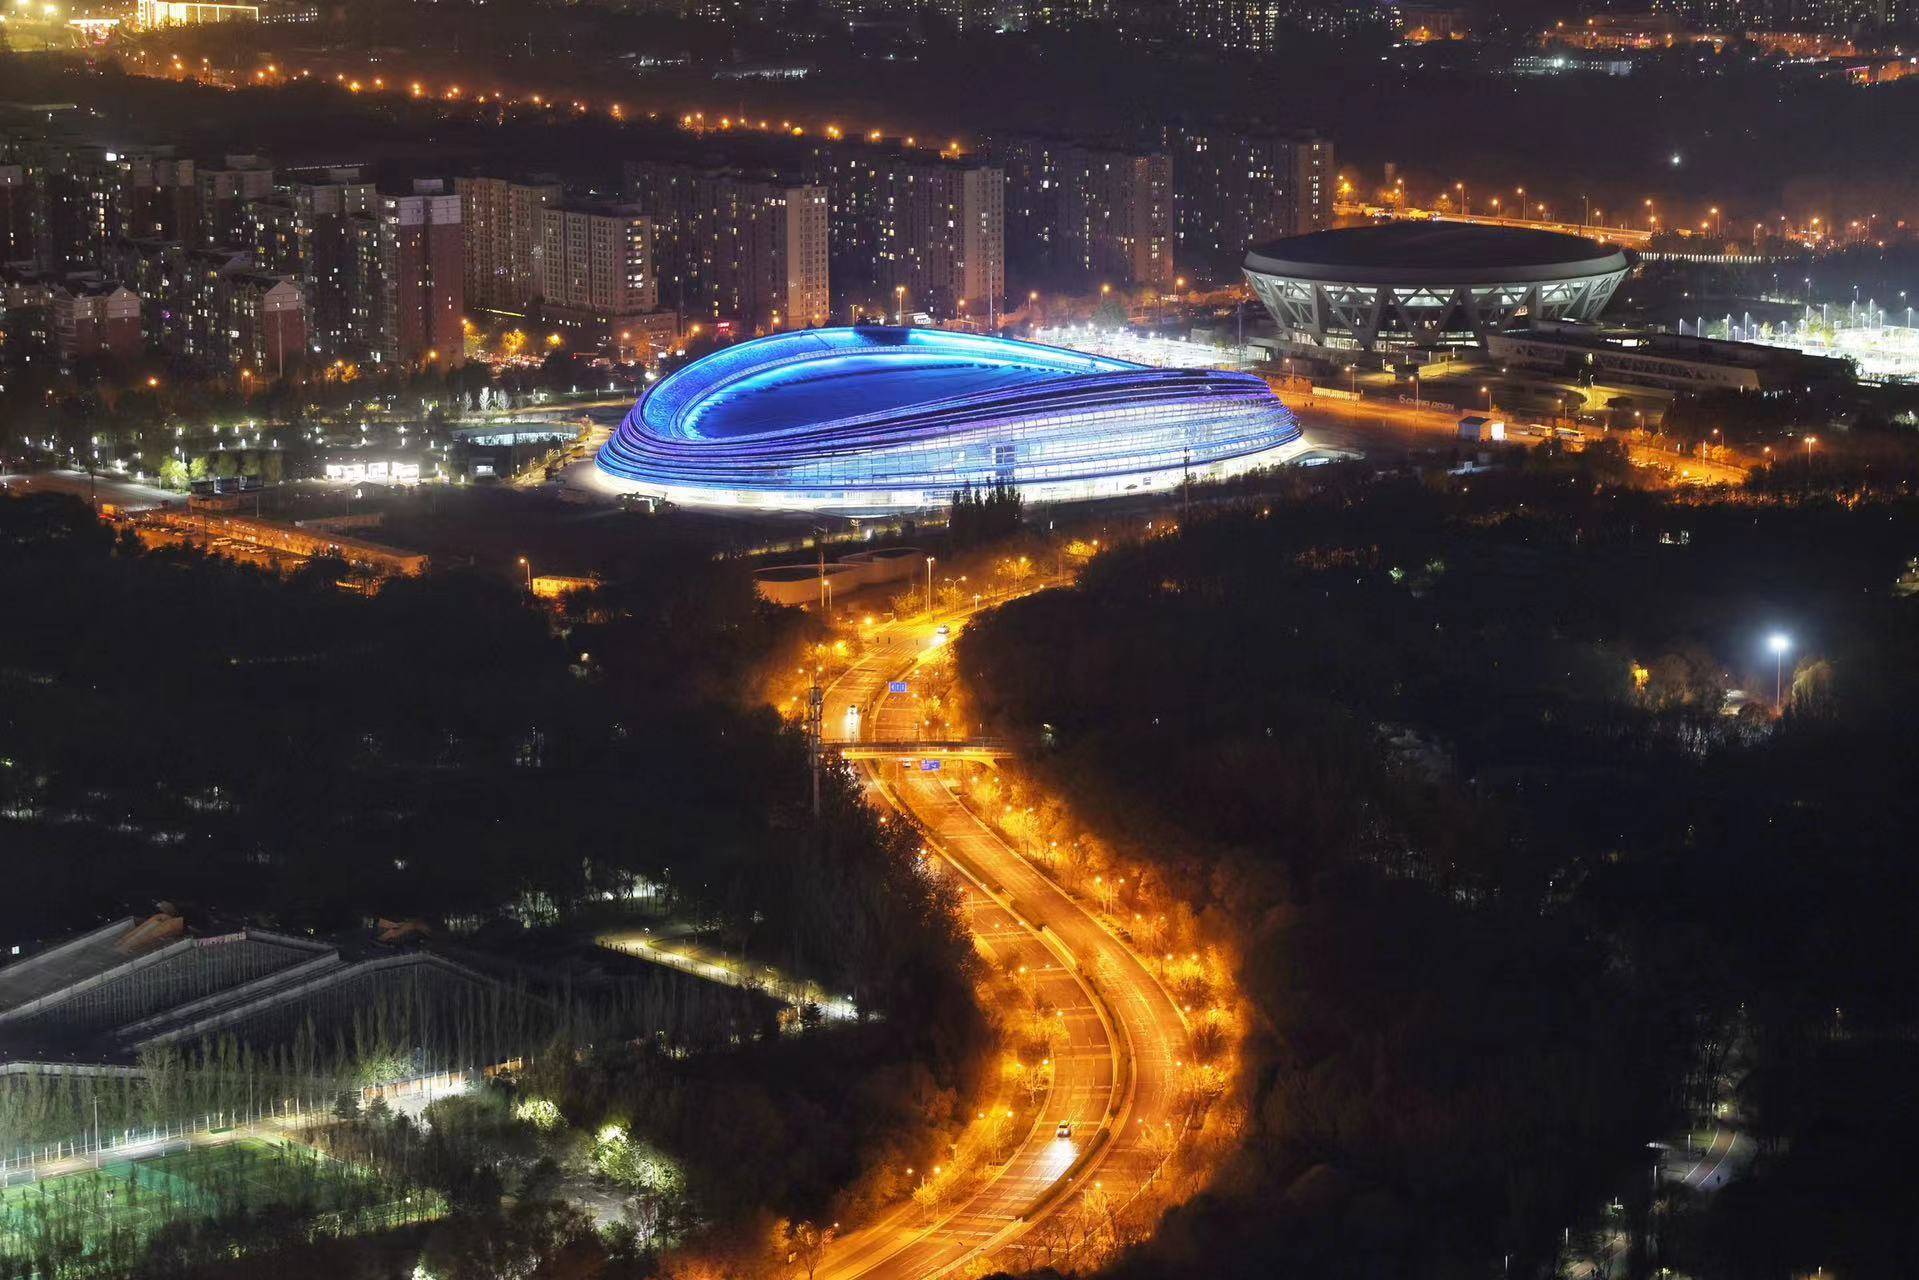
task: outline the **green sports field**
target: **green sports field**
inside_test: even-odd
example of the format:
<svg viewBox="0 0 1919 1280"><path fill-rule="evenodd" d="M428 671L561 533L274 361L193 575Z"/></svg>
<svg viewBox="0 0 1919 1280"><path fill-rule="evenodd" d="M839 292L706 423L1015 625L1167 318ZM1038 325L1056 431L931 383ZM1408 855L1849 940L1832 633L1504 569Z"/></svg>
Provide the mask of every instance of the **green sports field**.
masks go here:
<svg viewBox="0 0 1919 1280"><path fill-rule="evenodd" d="M437 1196L392 1185L373 1171L339 1162L301 1144L249 1138L118 1163L0 1190L0 1277L40 1275L49 1260L55 1275L85 1275L123 1267L161 1228L173 1224L245 1221L267 1215L299 1222L313 1235L347 1234L436 1217L445 1210Z"/></svg>

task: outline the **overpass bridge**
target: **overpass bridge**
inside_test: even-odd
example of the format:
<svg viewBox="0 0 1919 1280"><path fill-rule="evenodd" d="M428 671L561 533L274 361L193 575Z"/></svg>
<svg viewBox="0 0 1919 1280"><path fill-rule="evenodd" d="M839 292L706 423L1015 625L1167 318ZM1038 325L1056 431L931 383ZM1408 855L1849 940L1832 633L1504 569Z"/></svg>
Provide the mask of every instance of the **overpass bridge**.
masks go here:
<svg viewBox="0 0 1919 1280"><path fill-rule="evenodd" d="M1584 222L1574 222L1408 208L1399 208L1353 203L1336 203L1334 212L1340 216L1393 218L1401 220L1447 222L1548 231L1580 236L1633 248L1645 248L1653 238L1652 230Z"/></svg>
<svg viewBox="0 0 1919 1280"><path fill-rule="evenodd" d="M915 740L884 740L827 742L826 746L846 760L916 760L925 761L958 760L991 761L1014 755L1013 747L1004 740L983 738L957 741Z"/></svg>

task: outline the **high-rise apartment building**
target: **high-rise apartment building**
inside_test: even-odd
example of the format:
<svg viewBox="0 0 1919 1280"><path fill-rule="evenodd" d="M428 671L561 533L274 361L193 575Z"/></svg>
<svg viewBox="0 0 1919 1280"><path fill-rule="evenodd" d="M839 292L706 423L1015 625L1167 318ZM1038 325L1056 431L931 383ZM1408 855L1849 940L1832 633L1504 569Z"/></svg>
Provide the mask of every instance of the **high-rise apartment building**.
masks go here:
<svg viewBox="0 0 1919 1280"><path fill-rule="evenodd" d="M460 198L466 257L465 293L468 307L518 311L542 291L543 210L561 203L562 187L556 180L521 182L495 177L455 178L455 188Z"/></svg>
<svg viewBox="0 0 1919 1280"><path fill-rule="evenodd" d="M141 299L146 317L145 331L154 341L167 350L179 350L174 338L174 327L185 325L186 301L186 246L180 241L145 238L118 240L110 252L105 274L127 286Z"/></svg>
<svg viewBox="0 0 1919 1280"><path fill-rule="evenodd" d="M308 343L308 308L305 294L292 277L272 272L248 269L228 272L221 282L220 300L224 331L223 355L227 364L267 377L282 377L290 365L298 364Z"/></svg>
<svg viewBox="0 0 1919 1280"><path fill-rule="evenodd" d="M229 352L229 327L227 323L226 282L228 276L257 269L249 252L223 247L187 246L173 258L169 295L143 299L155 312L154 333L163 349L213 366L223 363Z"/></svg>
<svg viewBox="0 0 1919 1280"><path fill-rule="evenodd" d="M1234 271L1250 244L1331 227L1336 181L1333 143L1317 135L1202 127L1168 126L1163 132L1163 147L1171 153L1174 202L1175 250L1181 261L1201 262L1217 271Z"/></svg>
<svg viewBox="0 0 1919 1280"><path fill-rule="evenodd" d="M247 234L245 206L252 201L266 198L273 193L274 176L271 164L260 157L249 155L229 155L222 166L201 166L194 175L197 196L198 216L197 242L211 247L243 243Z"/></svg>
<svg viewBox="0 0 1919 1280"><path fill-rule="evenodd" d="M835 304L856 300L872 300L878 297L878 212L882 189L880 171L893 157L886 151L858 142L823 140L813 143L803 166L803 180L826 190L829 202L829 264Z"/></svg>
<svg viewBox="0 0 1919 1280"><path fill-rule="evenodd" d="M383 227L379 209L381 197L375 195L374 209L346 216L343 229L345 252L343 290L346 306L346 344L340 349L342 354L357 359L371 359L380 344L381 317L383 313L382 268Z"/></svg>
<svg viewBox="0 0 1919 1280"><path fill-rule="evenodd" d="M415 182L412 194L380 196L377 224L377 265L366 262L364 236L357 247L359 289L370 292L360 310L365 323L364 343L371 357L383 363L410 365L432 360L454 365L464 358L464 235L461 220L461 199L438 181ZM369 291L367 277L370 268L376 277Z"/></svg>
<svg viewBox="0 0 1919 1280"><path fill-rule="evenodd" d="M735 315L755 327L819 324L843 308L892 311L902 303L943 315L991 313L1005 289L1005 179L998 166L878 145L822 140L810 146L798 162L798 178L674 162L636 161L626 165L628 194L654 221L662 303L692 314Z"/></svg>
<svg viewBox="0 0 1919 1280"><path fill-rule="evenodd" d="M110 259L111 275L128 289L145 315L145 331L162 349L219 368L248 369L261 378L278 378L299 364L310 354L308 303L304 287L294 274L262 268L249 250L185 245L179 241L145 238L117 241Z"/></svg>
<svg viewBox="0 0 1919 1280"><path fill-rule="evenodd" d="M128 359L139 355L143 347L140 297L124 286L95 277L74 277L52 286L50 316L54 344L63 360L108 357Z"/></svg>
<svg viewBox="0 0 1919 1280"><path fill-rule="evenodd" d="M763 277L772 283L776 303L772 327L817 327L830 321L830 197L825 188L815 185L778 185L762 190L756 197L762 210L758 249Z"/></svg>
<svg viewBox="0 0 1919 1280"><path fill-rule="evenodd" d="M290 200L280 193L264 199L248 202L243 212L245 229L241 243L251 250L262 265L269 269L305 276L311 233Z"/></svg>
<svg viewBox="0 0 1919 1280"><path fill-rule="evenodd" d="M950 316L965 311L986 318L1004 294L1006 245L1006 180L998 164L933 156L886 144L822 140L811 148L804 164L807 180L828 190L831 214L830 246L836 304L866 305L890 313L902 305Z"/></svg>
<svg viewBox="0 0 1919 1280"><path fill-rule="evenodd" d="M293 276L308 299L306 339L317 353L334 356L359 353L359 333L351 321L352 256L348 217L355 214L370 215L379 198L373 184L361 181L356 168L312 171L282 178L269 198L247 202L243 211L245 231L242 241L263 270Z"/></svg>
<svg viewBox="0 0 1919 1280"><path fill-rule="evenodd" d="M811 327L829 320L829 197L824 186L667 162L637 161L626 164L627 191L633 205L652 222L660 302L689 315L734 319L751 329Z"/></svg>
<svg viewBox="0 0 1919 1280"><path fill-rule="evenodd" d="M115 192L118 176L101 148L75 148L47 145L29 163L30 180L34 183L33 220L34 260L41 269L57 275L97 268L114 233L113 212L117 203Z"/></svg>
<svg viewBox="0 0 1919 1280"><path fill-rule="evenodd" d="M1072 140L1046 134L1008 134L992 138L989 151L1004 173L1004 229L1008 266L1026 280L1056 271L1061 199L1061 164L1063 152L1075 145Z"/></svg>
<svg viewBox="0 0 1919 1280"><path fill-rule="evenodd" d="M659 289L653 266L653 225L636 204L592 207L549 207L541 210L541 274L538 292L549 308L558 307L609 317L626 316L654 311L658 304Z"/></svg>
<svg viewBox="0 0 1919 1280"><path fill-rule="evenodd" d="M1004 294L1004 173L998 166L971 162L901 157L879 168L876 209L877 281L886 305L988 315Z"/></svg>
<svg viewBox="0 0 1919 1280"><path fill-rule="evenodd" d="M179 237L192 234L198 216L193 161L173 159L170 147L127 151L45 137L12 140L9 173L17 166L17 195L6 200L13 208L15 242L24 235L25 251L12 254L13 259L29 258L41 269L57 275L100 268L111 244L119 238L144 236ZM0 178L0 187L14 188L15 178Z"/></svg>
<svg viewBox="0 0 1919 1280"><path fill-rule="evenodd" d="M350 290L354 275L354 249L350 218L357 214L371 214L379 198L373 183L363 181L359 170L348 168L296 175L283 184L282 191L298 220L303 246L296 272L309 294L309 340L321 354L340 355L350 350L355 331Z"/></svg>
<svg viewBox="0 0 1919 1280"><path fill-rule="evenodd" d="M1664 16L1694 30L1730 32L1856 33L1910 28L1919 15L1919 6L1912 0L1652 0L1650 16Z"/></svg>
<svg viewBox="0 0 1919 1280"><path fill-rule="evenodd" d="M708 297L716 268L710 246L716 233L713 226L717 186L732 176L725 170L670 161L627 161L623 167L624 191L629 203L650 219L654 227L655 272L661 303L686 315L709 314Z"/></svg>
<svg viewBox="0 0 1919 1280"><path fill-rule="evenodd" d="M1171 157L1164 153L1083 148L1070 148L1064 155L1060 251L1070 266L1096 279L1109 277L1161 289L1171 288L1174 278L1173 190Z"/></svg>
<svg viewBox="0 0 1919 1280"><path fill-rule="evenodd" d="M1170 287L1175 277L1172 170L1170 155L1158 150L1093 144L1044 135L1022 134L994 138L991 151L1005 170L1008 255L1027 275L1065 273L1090 281Z"/></svg>
<svg viewBox="0 0 1919 1280"><path fill-rule="evenodd" d="M18 164L0 164L0 263L32 260L34 256L32 207L34 191L28 182L25 166Z"/></svg>

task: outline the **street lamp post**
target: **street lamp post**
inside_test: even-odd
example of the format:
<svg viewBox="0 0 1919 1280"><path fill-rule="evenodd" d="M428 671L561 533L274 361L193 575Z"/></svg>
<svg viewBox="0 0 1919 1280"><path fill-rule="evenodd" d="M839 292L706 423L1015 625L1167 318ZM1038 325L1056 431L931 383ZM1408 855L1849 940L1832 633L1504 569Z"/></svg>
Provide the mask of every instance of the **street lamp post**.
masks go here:
<svg viewBox="0 0 1919 1280"><path fill-rule="evenodd" d="M935 563L935 557L927 556L926 563L927 586L926 590L927 610L930 615L933 611L933 571Z"/></svg>
<svg viewBox="0 0 1919 1280"><path fill-rule="evenodd" d="M517 562L522 569L525 577L525 585L531 590L531 570L529 561L527 557L521 555Z"/></svg>
<svg viewBox="0 0 1919 1280"><path fill-rule="evenodd" d="M1781 708L1783 699L1783 656L1791 647L1791 638L1783 633L1774 633L1768 639L1768 647L1775 657L1776 666L1775 681L1775 709Z"/></svg>

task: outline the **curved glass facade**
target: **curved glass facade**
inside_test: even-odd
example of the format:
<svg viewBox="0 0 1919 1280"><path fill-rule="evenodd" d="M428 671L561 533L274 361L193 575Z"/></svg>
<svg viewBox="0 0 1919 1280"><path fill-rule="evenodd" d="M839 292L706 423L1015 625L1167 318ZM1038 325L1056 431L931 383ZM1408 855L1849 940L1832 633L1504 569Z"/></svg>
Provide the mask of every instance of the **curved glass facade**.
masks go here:
<svg viewBox="0 0 1919 1280"><path fill-rule="evenodd" d="M1225 475L1282 460L1303 448L1296 421L1261 378L1242 373L1157 368L1014 340L937 330L862 327L795 331L735 345L677 371L647 391L597 457L598 467L621 486L687 503L873 512L940 505L959 487L1009 483L1037 502L1115 495L1175 486L1183 479Z"/></svg>

